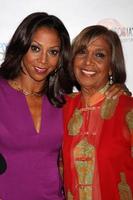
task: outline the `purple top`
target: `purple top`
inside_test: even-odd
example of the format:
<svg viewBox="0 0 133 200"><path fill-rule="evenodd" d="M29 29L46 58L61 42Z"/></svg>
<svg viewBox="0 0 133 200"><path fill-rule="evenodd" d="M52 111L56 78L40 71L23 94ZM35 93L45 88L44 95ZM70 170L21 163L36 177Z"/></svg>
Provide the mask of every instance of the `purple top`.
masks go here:
<svg viewBox="0 0 133 200"><path fill-rule="evenodd" d="M42 120L40 132L38 135L35 129L30 111L26 102L25 96L20 92L15 90L9 86L8 82L4 80L0 80L0 147L0 151L4 156L6 160L7 164L7 170L0 177L0 199L5 200L62 200L61 187L62 187L61 180L58 169L57 162L59 150L61 146L63 133L62 109L56 108L49 103L46 96L43 97L42 114Z"/></svg>

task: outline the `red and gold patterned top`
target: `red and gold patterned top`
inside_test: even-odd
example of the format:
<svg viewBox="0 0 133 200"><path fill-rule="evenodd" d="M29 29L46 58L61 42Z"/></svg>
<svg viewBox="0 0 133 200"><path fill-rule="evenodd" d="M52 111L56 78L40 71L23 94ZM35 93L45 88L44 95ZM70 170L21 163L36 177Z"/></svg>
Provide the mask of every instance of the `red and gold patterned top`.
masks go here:
<svg viewBox="0 0 133 200"><path fill-rule="evenodd" d="M132 154L133 136L133 99L130 97L122 96L118 99L106 99L102 93L98 92L89 99L89 106L85 106L82 98L81 93L76 93L67 97L66 96L67 102L64 108L64 126L65 130L63 148L64 172L64 181L67 200L133 200L133 158Z"/></svg>

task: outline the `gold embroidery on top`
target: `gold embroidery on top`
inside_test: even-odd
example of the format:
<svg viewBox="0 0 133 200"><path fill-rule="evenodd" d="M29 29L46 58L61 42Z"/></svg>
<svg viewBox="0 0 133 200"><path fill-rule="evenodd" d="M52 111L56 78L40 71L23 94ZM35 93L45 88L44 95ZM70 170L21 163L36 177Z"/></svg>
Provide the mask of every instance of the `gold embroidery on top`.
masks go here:
<svg viewBox="0 0 133 200"><path fill-rule="evenodd" d="M92 200L92 187L90 186L80 186L79 189L79 200Z"/></svg>
<svg viewBox="0 0 133 200"><path fill-rule="evenodd" d="M75 110L70 120L69 119L68 128L69 135L73 135L73 136L78 134L82 125L83 121L83 118L81 113L79 109L75 109Z"/></svg>
<svg viewBox="0 0 133 200"><path fill-rule="evenodd" d="M105 99L105 101L104 101L102 106L101 109L101 117L104 119L110 119L113 115L115 111L116 107L118 103L118 99L119 101L118 97L117 99Z"/></svg>
<svg viewBox="0 0 133 200"><path fill-rule="evenodd" d="M126 120L127 124L132 136L130 137L133 137L133 110L132 110L126 114ZM131 152L131 157L133 157L133 145L132 143Z"/></svg>
<svg viewBox="0 0 133 200"><path fill-rule="evenodd" d="M133 157L133 146L131 146L131 157Z"/></svg>
<svg viewBox="0 0 133 200"><path fill-rule="evenodd" d="M79 197L80 200L92 200L92 186L94 173L95 161L95 147L92 145L88 143L87 139L83 139L75 146L74 151L74 160L75 166L77 173L78 177L78 181Z"/></svg>
<svg viewBox="0 0 133 200"><path fill-rule="evenodd" d="M71 192L69 190L67 193L67 200L73 200L73 196Z"/></svg>
<svg viewBox="0 0 133 200"><path fill-rule="evenodd" d="M121 181L118 185L119 192L120 196L120 200L133 200L132 193L130 188L126 181L126 178L124 173L122 172L120 173Z"/></svg>
<svg viewBox="0 0 133 200"><path fill-rule="evenodd" d="M130 130L133 130L133 110L129 112L128 112L126 116L126 121Z"/></svg>

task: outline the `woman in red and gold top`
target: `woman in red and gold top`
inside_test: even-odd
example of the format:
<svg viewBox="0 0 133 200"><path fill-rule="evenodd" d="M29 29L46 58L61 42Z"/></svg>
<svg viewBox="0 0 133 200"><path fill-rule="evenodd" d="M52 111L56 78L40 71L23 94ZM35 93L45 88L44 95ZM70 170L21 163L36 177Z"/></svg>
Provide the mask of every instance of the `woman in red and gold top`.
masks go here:
<svg viewBox="0 0 133 200"><path fill-rule="evenodd" d="M120 97L112 99L106 98L105 94L107 89L114 83L125 84L126 76L123 52L120 40L116 33L102 26L96 25L85 28L74 40L72 48L72 53L73 79L80 92L75 93L67 97L67 102L64 108L64 120L65 132L63 148L64 168L64 178L66 195L68 200L133 200L133 151L132 147L133 143L133 98L122 94Z"/></svg>

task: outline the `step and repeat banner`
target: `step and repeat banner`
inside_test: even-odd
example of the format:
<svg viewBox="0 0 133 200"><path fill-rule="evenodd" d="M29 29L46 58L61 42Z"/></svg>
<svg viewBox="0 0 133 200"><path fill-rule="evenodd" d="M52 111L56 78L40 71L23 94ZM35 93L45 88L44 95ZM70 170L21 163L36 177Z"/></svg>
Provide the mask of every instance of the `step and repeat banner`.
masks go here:
<svg viewBox="0 0 133 200"><path fill-rule="evenodd" d="M123 46L126 64L127 72L127 80L126 84L133 94L133 0L112 0L110 1L104 0L70 0L24 0L20 1L16 0L0 0L0 64L4 57L5 48L9 41L12 35L19 24L26 16L33 12L42 11L47 12L50 14L54 14L62 20L66 26L70 34L71 40L84 28L87 26L95 24L100 24L106 26L111 29L116 31L120 37Z"/></svg>

